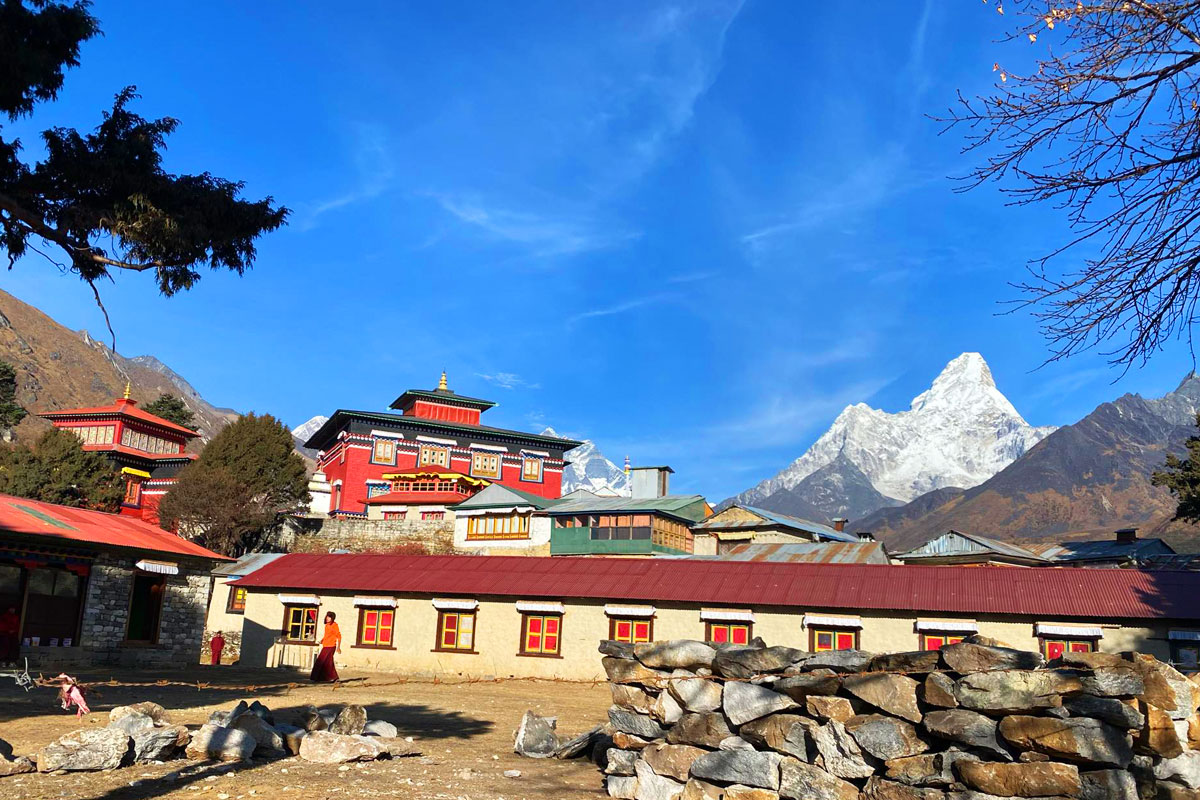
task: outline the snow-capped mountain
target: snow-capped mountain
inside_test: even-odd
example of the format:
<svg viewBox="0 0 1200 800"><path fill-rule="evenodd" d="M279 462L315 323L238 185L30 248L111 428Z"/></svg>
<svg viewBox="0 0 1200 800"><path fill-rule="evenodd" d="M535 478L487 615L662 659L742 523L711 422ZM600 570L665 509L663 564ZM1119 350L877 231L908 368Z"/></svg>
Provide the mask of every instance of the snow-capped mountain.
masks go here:
<svg viewBox="0 0 1200 800"><path fill-rule="evenodd" d="M988 365L979 353L965 353L950 361L928 390L914 398L908 411L890 413L859 403L845 408L830 427L804 454L776 476L733 498L737 502L763 505L772 509L781 502L792 505L805 503L830 515L858 516L888 505L898 505L932 490L947 487L970 488L986 481L1056 429L1029 425L996 386ZM881 497L865 503L875 508L828 507L822 492L806 493L802 484L811 476L839 462L853 468L861 484L860 472ZM830 486L829 476L824 475L820 486Z"/></svg>
<svg viewBox="0 0 1200 800"><path fill-rule="evenodd" d="M317 431L323 425L328 421L328 417L322 415L318 415L311 418L296 428L292 429L292 436L303 443Z"/></svg>
<svg viewBox="0 0 1200 800"><path fill-rule="evenodd" d="M567 453L564 458L569 462L564 470L562 482L562 495L581 488L594 493L610 492L623 496L631 495L630 481L621 468L605 457L591 440L584 440L583 444ZM542 431L543 436L558 436L552 427Z"/></svg>

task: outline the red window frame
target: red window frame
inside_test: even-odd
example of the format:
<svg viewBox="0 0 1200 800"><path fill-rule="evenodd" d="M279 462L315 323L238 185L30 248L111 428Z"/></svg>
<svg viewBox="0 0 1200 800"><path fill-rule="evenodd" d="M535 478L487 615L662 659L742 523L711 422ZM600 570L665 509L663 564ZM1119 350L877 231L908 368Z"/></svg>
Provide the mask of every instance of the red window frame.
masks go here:
<svg viewBox="0 0 1200 800"><path fill-rule="evenodd" d="M706 621L706 641L716 643L731 643L737 645L747 645L753 637L753 623L747 622L720 622Z"/></svg>
<svg viewBox="0 0 1200 800"><path fill-rule="evenodd" d="M963 641L965 636L961 634L956 634L936 632L921 634L921 650L939 650L946 646L959 643Z"/></svg>
<svg viewBox="0 0 1200 800"><path fill-rule="evenodd" d="M561 638L563 614L522 613L522 631L520 655L548 657L561 657Z"/></svg>
<svg viewBox="0 0 1200 800"><path fill-rule="evenodd" d="M358 637L356 646L361 647L387 649L394 649L395 619L395 609L383 607L360 607L359 612Z"/></svg>
<svg viewBox="0 0 1200 800"><path fill-rule="evenodd" d="M855 629L823 626L819 627L810 627L810 652L822 652L842 650L854 650L859 649L859 631Z"/></svg>

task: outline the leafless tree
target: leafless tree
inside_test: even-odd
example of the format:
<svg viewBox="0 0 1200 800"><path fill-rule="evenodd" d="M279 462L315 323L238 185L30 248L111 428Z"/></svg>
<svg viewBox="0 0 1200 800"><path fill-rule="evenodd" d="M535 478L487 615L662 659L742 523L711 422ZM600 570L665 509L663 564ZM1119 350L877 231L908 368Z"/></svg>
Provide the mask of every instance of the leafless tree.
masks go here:
<svg viewBox="0 0 1200 800"><path fill-rule="evenodd" d="M1073 233L1065 243L1030 266L1031 277L1018 285L1052 345L1052 361L1099 347L1114 365L1143 364L1173 338L1192 343L1200 281L1200 1L1172 0L1019 0L998 5L988 7L1015 20L1007 40L1037 49L1019 54L1029 69L994 63L995 92L972 99L962 96L943 121L967 132L966 152L981 155L981 162L962 178L964 190L996 180L1018 205L1052 202L1067 212Z"/></svg>

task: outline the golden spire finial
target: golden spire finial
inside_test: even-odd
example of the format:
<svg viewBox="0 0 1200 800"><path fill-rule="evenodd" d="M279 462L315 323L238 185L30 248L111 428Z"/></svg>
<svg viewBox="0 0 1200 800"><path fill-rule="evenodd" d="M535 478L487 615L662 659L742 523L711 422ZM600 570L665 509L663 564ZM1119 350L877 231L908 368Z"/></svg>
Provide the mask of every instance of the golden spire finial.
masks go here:
<svg viewBox="0 0 1200 800"><path fill-rule="evenodd" d="M438 391L448 391L447 376L446 372L447 371L443 370L437 387Z"/></svg>
<svg viewBox="0 0 1200 800"><path fill-rule="evenodd" d="M128 379L124 390L123 399L127 400L131 399L131 383Z"/></svg>

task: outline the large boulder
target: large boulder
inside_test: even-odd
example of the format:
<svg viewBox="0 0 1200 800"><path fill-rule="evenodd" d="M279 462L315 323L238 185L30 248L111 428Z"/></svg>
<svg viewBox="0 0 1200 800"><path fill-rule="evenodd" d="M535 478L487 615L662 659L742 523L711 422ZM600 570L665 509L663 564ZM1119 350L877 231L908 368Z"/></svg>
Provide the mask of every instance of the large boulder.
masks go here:
<svg viewBox="0 0 1200 800"><path fill-rule="evenodd" d="M656 698L649 715L664 725L674 724L684 714L684 709L669 691L661 691Z"/></svg>
<svg viewBox="0 0 1200 800"><path fill-rule="evenodd" d="M867 671L875 671L919 674L932 672L940 667L941 663L940 653L936 650L923 650L876 655L870 660L867 666Z"/></svg>
<svg viewBox="0 0 1200 800"><path fill-rule="evenodd" d="M811 733L815 746L823 761L824 768L830 773L840 778L852 779L870 777L875 771L874 766L865 759L862 750L841 722L832 721L826 724L812 729Z"/></svg>
<svg viewBox="0 0 1200 800"><path fill-rule="evenodd" d="M602 665L610 682L622 684L636 684L658 689L665 686L670 676L669 672L646 668L639 661L607 656L602 659Z"/></svg>
<svg viewBox="0 0 1200 800"><path fill-rule="evenodd" d="M667 733L666 738L669 743L678 744L689 744L709 748L718 748L724 740L730 738L733 734L723 714L719 712L685 714Z"/></svg>
<svg viewBox="0 0 1200 800"><path fill-rule="evenodd" d="M722 699L722 684L716 681L695 677L672 679L668 685L668 690L682 708L689 712L708 712L717 710L721 707Z"/></svg>
<svg viewBox="0 0 1200 800"><path fill-rule="evenodd" d="M309 732L301 727L279 723L275 725L275 729L283 739L284 746L288 753L292 755L298 755L300 746L303 739Z"/></svg>
<svg viewBox="0 0 1200 800"><path fill-rule="evenodd" d="M940 652L942 659L949 669L962 675L991 670L1023 670L1036 669L1044 665L1045 659L1037 653L1009 648L964 641L941 648Z"/></svg>
<svg viewBox="0 0 1200 800"><path fill-rule="evenodd" d="M657 642L635 644L633 650L635 658L648 668L669 670L682 669L694 671L700 668L712 667L717 650L702 642L690 640L669 640Z"/></svg>
<svg viewBox="0 0 1200 800"><path fill-rule="evenodd" d="M156 726L154 720L149 716L145 714L137 712L133 712L124 714L109 722L108 728L121 731L130 736L142 731L152 729Z"/></svg>
<svg viewBox="0 0 1200 800"><path fill-rule="evenodd" d="M1111 666L1102 666L1095 668L1092 674L1081 677L1082 692L1093 695L1105 697L1137 697L1144 694L1146 688L1144 678L1134 668L1130 662L1123 661Z"/></svg>
<svg viewBox="0 0 1200 800"><path fill-rule="evenodd" d="M836 777L821 768L793 759L784 759L780 767L780 796L789 800L859 800L859 789L854 784Z"/></svg>
<svg viewBox="0 0 1200 800"><path fill-rule="evenodd" d="M648 746L641 751L641 756L657 774L674 778L682 782L687 782L693 762L710 751L690 745L679 745L663 743L656 743Z"/></svg>
<svg viewBox="0 0 1200 800"><path fill-rule="evenodd" d="M109 713L109 721L110 725L125 716L135 714L147 716L157 725L170 725L171 721L169 714L160 704L148 701L137 703L113 708Z"/></svg>
<svg viewBox="0 0 1200 800"><path fill-rule="evenodd" d="M1181 741L1174 721L1167 712L1148 702L1138 701L1138 706L1144 721L1142 727L1135 732L1134 745L1136 752L1169 759L1180 755L1186 747L1186 738Z"/></svg>
<svg viewBox="0 0 1200 800"><path fill-rule="evenodd" d="M540 716L531 711L526 711L514 735L514 752L520 755L536 758L547 758L553 756L561 744L556 733L557 718Z"/></svg>
<svg viewBox="0 0 1200 800"><path fill-rule="evenodd" d="M859 650L842 650L838 651L825 651L814 654L800 663L785 670L788 675L817 670L828 670L838 673L851 673L863 671L874 657L872 653Z"/></svg>
<svg viewBox="0 0 1200 800"><path fill-rule="evenodd" d="M1154 777L1160 780L1177 782L1193 790L1200 790L1200 751L1188 751L1174 758L1162 760L1155 764L1153 771Z"/></svg>
<svg viewBox="0 0 1200 800"><path fill-rule="evenodd" d="M257 716L270 725L274 725L275 721L273 715L268 707L264 705L258 700L254 700L247 708L246 713L252 714Z"/></svg>
<svg viewBox="0 0 1200 800"><path fill-rule="evenodd" d="M973 761L962 761L955 766L961 780L972 789L992 795L1007 797L1030 797L1075 796L1080 793L1081 787L1078 768L1073 765L1051 762L1029 763L1000 763Z"/></svg>
<svg viewBox="0 0 1200 800"><path fill-rule="evenodd" d="M132 734L133 756L135 763L144 763L168 760L177 756L188 743L190 736L188 729L182 725L164 725L141 730Z"/></svg>
<svg viewBox="0 0 1200 800"><path fill-rule="evenodd" d="M637 760L635 767L637 782L635 800L677 800L684 788L684 783L668 777L658 775L644 760Z"/></svg>
<svg viewBox="0 0 1200 800"><path fill-rule="evenodd" d="M741 738L759 747L765 747L794 757L806 762L810 759L808 743L811 739L810 730L818 726L816 722L808 718L796 714L780 713L754 720L739 727L738 734Z"/></svg>
<svg viewBox="0 0 1200 800"><path fill-rule="evenodd" d="M367 715L365 709L360 705L348 705L342 709L328 729L332 733L352 736L361 734L367 721Z"/></svg>
<svg viewBox="0 0 1200 800"><path fill-rule="evenodd" d="M223 727L212 723L207 723L193 733L186 749L187 757L196 760L216 760L234 762L249 760L252 756L257 745L255 739L244 730Z"/></svg>
<svg viewBox="0 0 1200 800"><path fill-rule="evenodd" d="M628 660L635 660L634 649L634 645L631 643L612 640L602 640L598 647L598 651L604 656Z"/></svg>
<svg viewBox="0 0 1200 800"><path fill-rule="evenodd" d="M338 734L331 731L312 731L301 740L299 756L304 760L324 764L340 764L352 762L374 760L388 753L383 738L357 735Z"/></svg>
<svg viewBox="0 0 1200 800"><path fill-rule="evenodd" d="M1147 654L1133 654L1132 663L1134 668L1142 678L1146 688L1140 698L1167 712L1174 719L1186 719L1196 711L1196 705L1193 699L1193 684L1183 675L1172 667Z"/></svg>
<svg viewBox="0 0 1200 800"><path fill-rule="evenodd" d="M1145 723L1145 716L1135 705L1113 698L1083 694L1063 699L1063 707L1074 717L1090 717L1099 719L1121 729L1140 729Z"/></svg>
<svg viewBox="0 0 1200 800"><path fill-rule="evenodd" d="M1016 749L1030 751L1079 764L1109 766L1124 768L1129 764L1133 754L1129 734L1098 720L1087 718L1062 719L1021 715L1012 715L1000 720L999 734Z"/></svg>
<svg viewBox="0 0 1200 800"><path fill-rule="evenodd" d="M867 673L847 676L843 679L843 688L851 694L867 703L888 713L910 721L919 723L923 717L917 703L917 681L906 676L882 673Z"/></svg>
<svg viewBox="0 0 1200 800"><path fill-rule="evenodd" d="M647 739L663 738L666 734L666 730L650 716L640 714L615 706L610 706L608 714L610 722L617 730Z"/></svg>
<svg viewBox="0 0 1200 800"><path fill-rule="evenodd" d="M843 722L856 714L854 707L848 698L839 697L814 695L805 698L805 704L806 712L811 716L824 721L835 720Z"/></svg>
<svg viewBox="0 0 1200 800"><path fill-rule="evenodd" d="M635 776L625 776L611 775L606 777L605 782L605 787L609 797L621 800L634 800L639 782Z"/></svg>
<svg viewBox="0 0 1200 800"><path fill-rule="evenodd" d="M799 703L803 703L808 696L829 696L836 695L842 685L840 679L833 673L823 671L809 673L781 678L774 682L773 687L775 691L785 694Z"/></svg>
<svg viewBox="0 0 1200 800"><path fill-rule="evenodd" d="M364 726L362 733L364 735L391 738L397 737L399 733L395 725L384 720L377 720L369 720Z"/></svg>
<svg viewBox="0 0 1200 800"><path fill-rule="evenodd" d="M846 729L858 744L861 749L878 759L885 761L913 756L926 752L928 748L927 743L921 739L913 725L895 717L874 714L855 716L844 723Z"/></svg>
<svg viewBox="0 0 1200 800"><path fill-rule="evenodd" d="M1013 756L997 741L997 722L979 713L964 709L950 709L930 712L925 715L922 723L925 730L937 737L972 747L988 751L1006 760L1011 760Z"/></svg>
<svg viewBox="0 0 1200 800"><path fill-rule="evenodd" d="M804 663L812 654L789 647L776 646L767 648L744 647L728 647L720 649L713 660L712 667L717 674L727 677L739 679L747 679L760 674L781 672L795 665Z"/></svg>
<svg viewBox="0 0 1200 800"><path fill-rule="evenodd" d="M260 755L281 755L285 753L286 747L282 735L270 725L260 716L254 713L244 713L232 721L228 727L232 730L243 730L256 741L255 754Z"/></svg>
<svg viewBox="0 0 1200 800"><path fill-rule="evenodd" d="M610 683L608 683L612 697L613 704L623 708L645 714L649 714L654 706L656 698L640 686L633 684Z"/></svg>
<svg viewBox="0 0 1200 800"><path fill-rule="evenodd" d="M90 771L116 769L132 761L132 738L123 731L112 728L78 730L61 737L53 743L42 748L37 755L37 764L39 772L70 771Z"/></svg>
<svg viewBox="0 0 1200 800"><path fill-rule="evenodd" d="M993 671L967 674L956 683L954 691L956 699L962 707L985 712L1018 713L1040 709L1060 707L1062 703L1062 695L1081 691L1082 687L1077 673L1065 670L1009 670L1001 672Z"/></svg>
<svg viewBox="0 0 1200 800"><path fill-rule="evenodd" d="M22 756L14 758L0 756L0 777L6 777L14 775L35 772L38 768L29 758Z"/></svg>
<svg viewBox="0 0 1200 800"><path fill-rule="evenodd" d="M301 716L302 726L307 731L326 730L335 720L337 715L334 711L326 709L320 709L313 705L305 706Z"/></svg>
<svg viewBox="0 0 1200 800"><path fill-rule="evenodd" d="M780 767L783 757L779 753L758 751L753 749L738 749L703 753L691 763L691 777L723 783L732 783L772 790L778 790L780 783Z"/></svg>
<svg viewBox="0 0 1200 800"><path fill-rule="evenodd" d="M1133 776L1129 771L1123 770L1108 769L1080 772L1081 789L1079 795L1082 800L1138 800L1138 794L1136 782Z"/></svg>
<svg viewBox="0 0 1200 800"><path fill-rule="evenodd" d="M723 709L730 722L737 726L753 720L771 714L798 708L797 704L789 697L775 691L767 686L742 682L730 682L724 686Z"/></svg>
<svg viewBox="0 0 1200 800"><path fill-rule="evenodd" d="M611 748L607 750L604 771L607 775L630 776L635 775L635 764L639 756L637 751L622 750L617 748Z"/></svg>
<svg viewBox="0 0 1200 800"><path fill-rule="evenodd" d="M929 705L945 708L954 708L958 706L958 702L954 693L955 681L944 673L934 672L927 675L923 683L921 691L921 700Z"/></svg>

